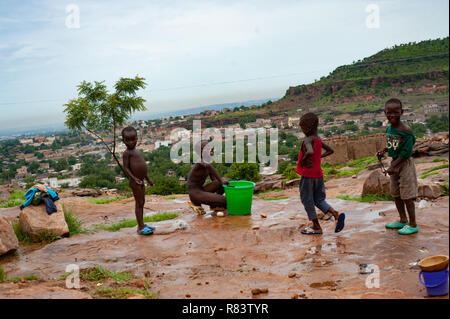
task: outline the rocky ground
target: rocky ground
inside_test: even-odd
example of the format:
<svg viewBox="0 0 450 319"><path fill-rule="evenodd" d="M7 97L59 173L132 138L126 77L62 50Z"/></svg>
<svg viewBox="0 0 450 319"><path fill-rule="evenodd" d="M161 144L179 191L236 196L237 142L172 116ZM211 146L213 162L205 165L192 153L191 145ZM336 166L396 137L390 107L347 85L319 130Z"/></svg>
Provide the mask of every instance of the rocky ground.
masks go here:
<svg viewBox="0 0 450 319"><path fill-rule="evenodd" d="M385 201L366 203L336 199L337 195L360 195L364 181L372 171L363 170L357 176L331 180L326 183L329 203L338 210L347 213L346 228L340 233L334 233L334 222L323 220L324 236L308 236L300 234L299 228L308 222L296 188L254 196L252 215L218 217L209 212L202 216L197 216L186 207L187 195L146 197L145 213L149 215L159 212L179 212L178 218L150 224L157 228L153 236L137 236L135 228L123 228L115 232L102 230L61 239L49 244L20 245L18 251L0 257L0 265L8 274L8 278L34 275L39 279L0 283L0 298L92 298L100 287L121 287L109 280L102 282L82 280L80 289L67 289L62 276L68 264L78 264L82 270L96 264L112 271L131 272L134 278L125 285L140 288L146 287L159 298L425 298L426 290L418 281L417 261L429 255L449 253L449 196L422 202L416 212L420 232L410 236L401 236L395 231L385 229L384 224L398 218L393 202ZM61 199L65 206L83 221L85 227L116 222L122 219L134 217L134 200L128 199L101 205L89 203L86 198L69 196ZM360 273L360 264L375 265L379 271L379 288L368 288L365 283L369 275ZM433 162L431 157L415 159L419 176L429 168L442 164ZM20 214L17 208L0 209L0 214L14 220ZM448 168L428 177L427 181L448 180ZM133 298L143 297L138 292Z"/></svg>

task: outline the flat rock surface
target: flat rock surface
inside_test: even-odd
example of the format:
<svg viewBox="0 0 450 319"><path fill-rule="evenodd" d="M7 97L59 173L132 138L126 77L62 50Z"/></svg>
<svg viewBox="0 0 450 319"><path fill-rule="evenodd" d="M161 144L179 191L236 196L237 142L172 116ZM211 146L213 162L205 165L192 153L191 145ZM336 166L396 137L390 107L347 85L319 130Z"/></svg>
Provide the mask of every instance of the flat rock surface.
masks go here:
<svg viewBox="0 0 450 319"><path fill-rule="evenodd" d="M98 264L113 271L130 271L138 278L149 272L152 283L149 289L161 298L218 298L290 298L294 295L310 298L426 298L426 290L418 281L418 270L413 263L432 254L449 254L449 196L426 202L416 211L420 232L410 236L401 236L394 230L387 230L384 225L397 219L398 215L393 202L362 203L335 199L338 194L360 195L365 178L371 172L362 170L356 179L349 177L327 182L328 201L336 209L346 213L346 227L341 233L334 233L334 220L321 221L324 232L323 236L309 236L300 234L299 227L308 224L307 216L300 201L297 188L274 192L274 196L288 196L284 199L267 201L255 196L251 215L217 217L210 213L199 217L187 207L188 195L177 195L176 199L153 195L146 197L145 213L149 215L159 212L178 212L180 216L172 220L150 224L156 227L155 235L138 236L135 228L124 228L116 232L101 231L91 234L80 234L45 245L20 246L16 253L0 258L0 266L12 277L34 274L46 281L32 281L24 289L13 283L0 283L0 298L87 298L86 292L61 288L55 289L52 281L64 274L67 264L76 264L83 268ZM119 221L125 218L134 218L134 200L128 199L102 205L91 204L84 198L68 198L60 200L88 226ZM366 288L367 274L360 274L360 264L377 265L380 276L380 288ZM252 289L267 288L268 293L252 295ZM13 209L0 210L0 215L14 216Z"/></svg>

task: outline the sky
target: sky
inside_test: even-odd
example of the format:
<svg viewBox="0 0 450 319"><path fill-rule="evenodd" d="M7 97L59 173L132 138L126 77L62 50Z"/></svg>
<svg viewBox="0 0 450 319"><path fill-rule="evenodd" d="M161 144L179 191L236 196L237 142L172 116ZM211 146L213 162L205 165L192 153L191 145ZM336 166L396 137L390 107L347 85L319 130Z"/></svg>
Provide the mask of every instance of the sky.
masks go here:
<svg viewBox="0 0 450 319"><path fill-rule="evenodd" d="M67 0L48 0L30 1L0 0L0 129L64 123L63 105L77 96L77 85L84 81L104 81L110 90L119 77L143 76L149 86L138 93L146 99L147 112L157 113L207 105L283 96L288 87L308 83L327 75L337 66L348 64L396 44L446 37L449 33L448 0L376 1L351 0L337 1L279 0L275 1L195 0L170 0L160 1L142 0L119 1Z"/></svg>

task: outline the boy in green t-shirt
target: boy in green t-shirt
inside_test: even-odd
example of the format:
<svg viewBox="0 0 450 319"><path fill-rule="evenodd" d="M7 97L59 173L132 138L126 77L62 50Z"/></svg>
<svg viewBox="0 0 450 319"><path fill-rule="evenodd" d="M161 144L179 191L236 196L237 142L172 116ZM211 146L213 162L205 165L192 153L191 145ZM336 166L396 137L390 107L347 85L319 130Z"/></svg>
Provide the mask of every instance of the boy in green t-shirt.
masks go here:
<svg viewBox="0 0 450 319"><path fill-rule="evenodd" d="M415 140L414 135L410 127L403 123L400 119L403 112L401 100L395 99L391 99L386 102L384 112L390 124L386 129L387 144L386 148L378 152L378 155L383 156L387 152L389 157L393 159L390 166L386 171L390 176L390 190L392 195L395 199L395 204L400 216L400 221L396 221L385 226L390 229L399 229L398 233L404 235L414 234L418 232L418 228L415 217L415 205L414 201L417 196L417 178L415 166L411 157ZM405 205L409 216L409 224L405 209Z"/></svg>

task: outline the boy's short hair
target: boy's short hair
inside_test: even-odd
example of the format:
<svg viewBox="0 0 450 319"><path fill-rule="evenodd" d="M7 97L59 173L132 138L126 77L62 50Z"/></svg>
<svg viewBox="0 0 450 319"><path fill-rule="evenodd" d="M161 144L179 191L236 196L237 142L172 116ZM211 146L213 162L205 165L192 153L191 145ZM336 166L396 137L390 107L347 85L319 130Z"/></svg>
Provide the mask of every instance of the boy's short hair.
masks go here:
<svg viewBox="0 0 450 319"><path fill-rule="evenodd" d="M303 115L300 119L300 126L306 127L310 129L314 129L318 127L319 120L316 114L310 112Z"/></svg>
<svg viewBox="0 0 450 319"><path fill-rule="evenodd" d="M127 127L125 127L122 131L121 133L123 138L124 134L133 132L134 133L137 135L137 131L134 127L130 126Z"/></svg>
<svg viewBox="0 0 450 319"><path fill-rule="evenodd" d="M401 107L402 109L402 103L399 99L395 98L393 98L389 99L385 104L385 108L388 104L393 104Z"/></svg>

